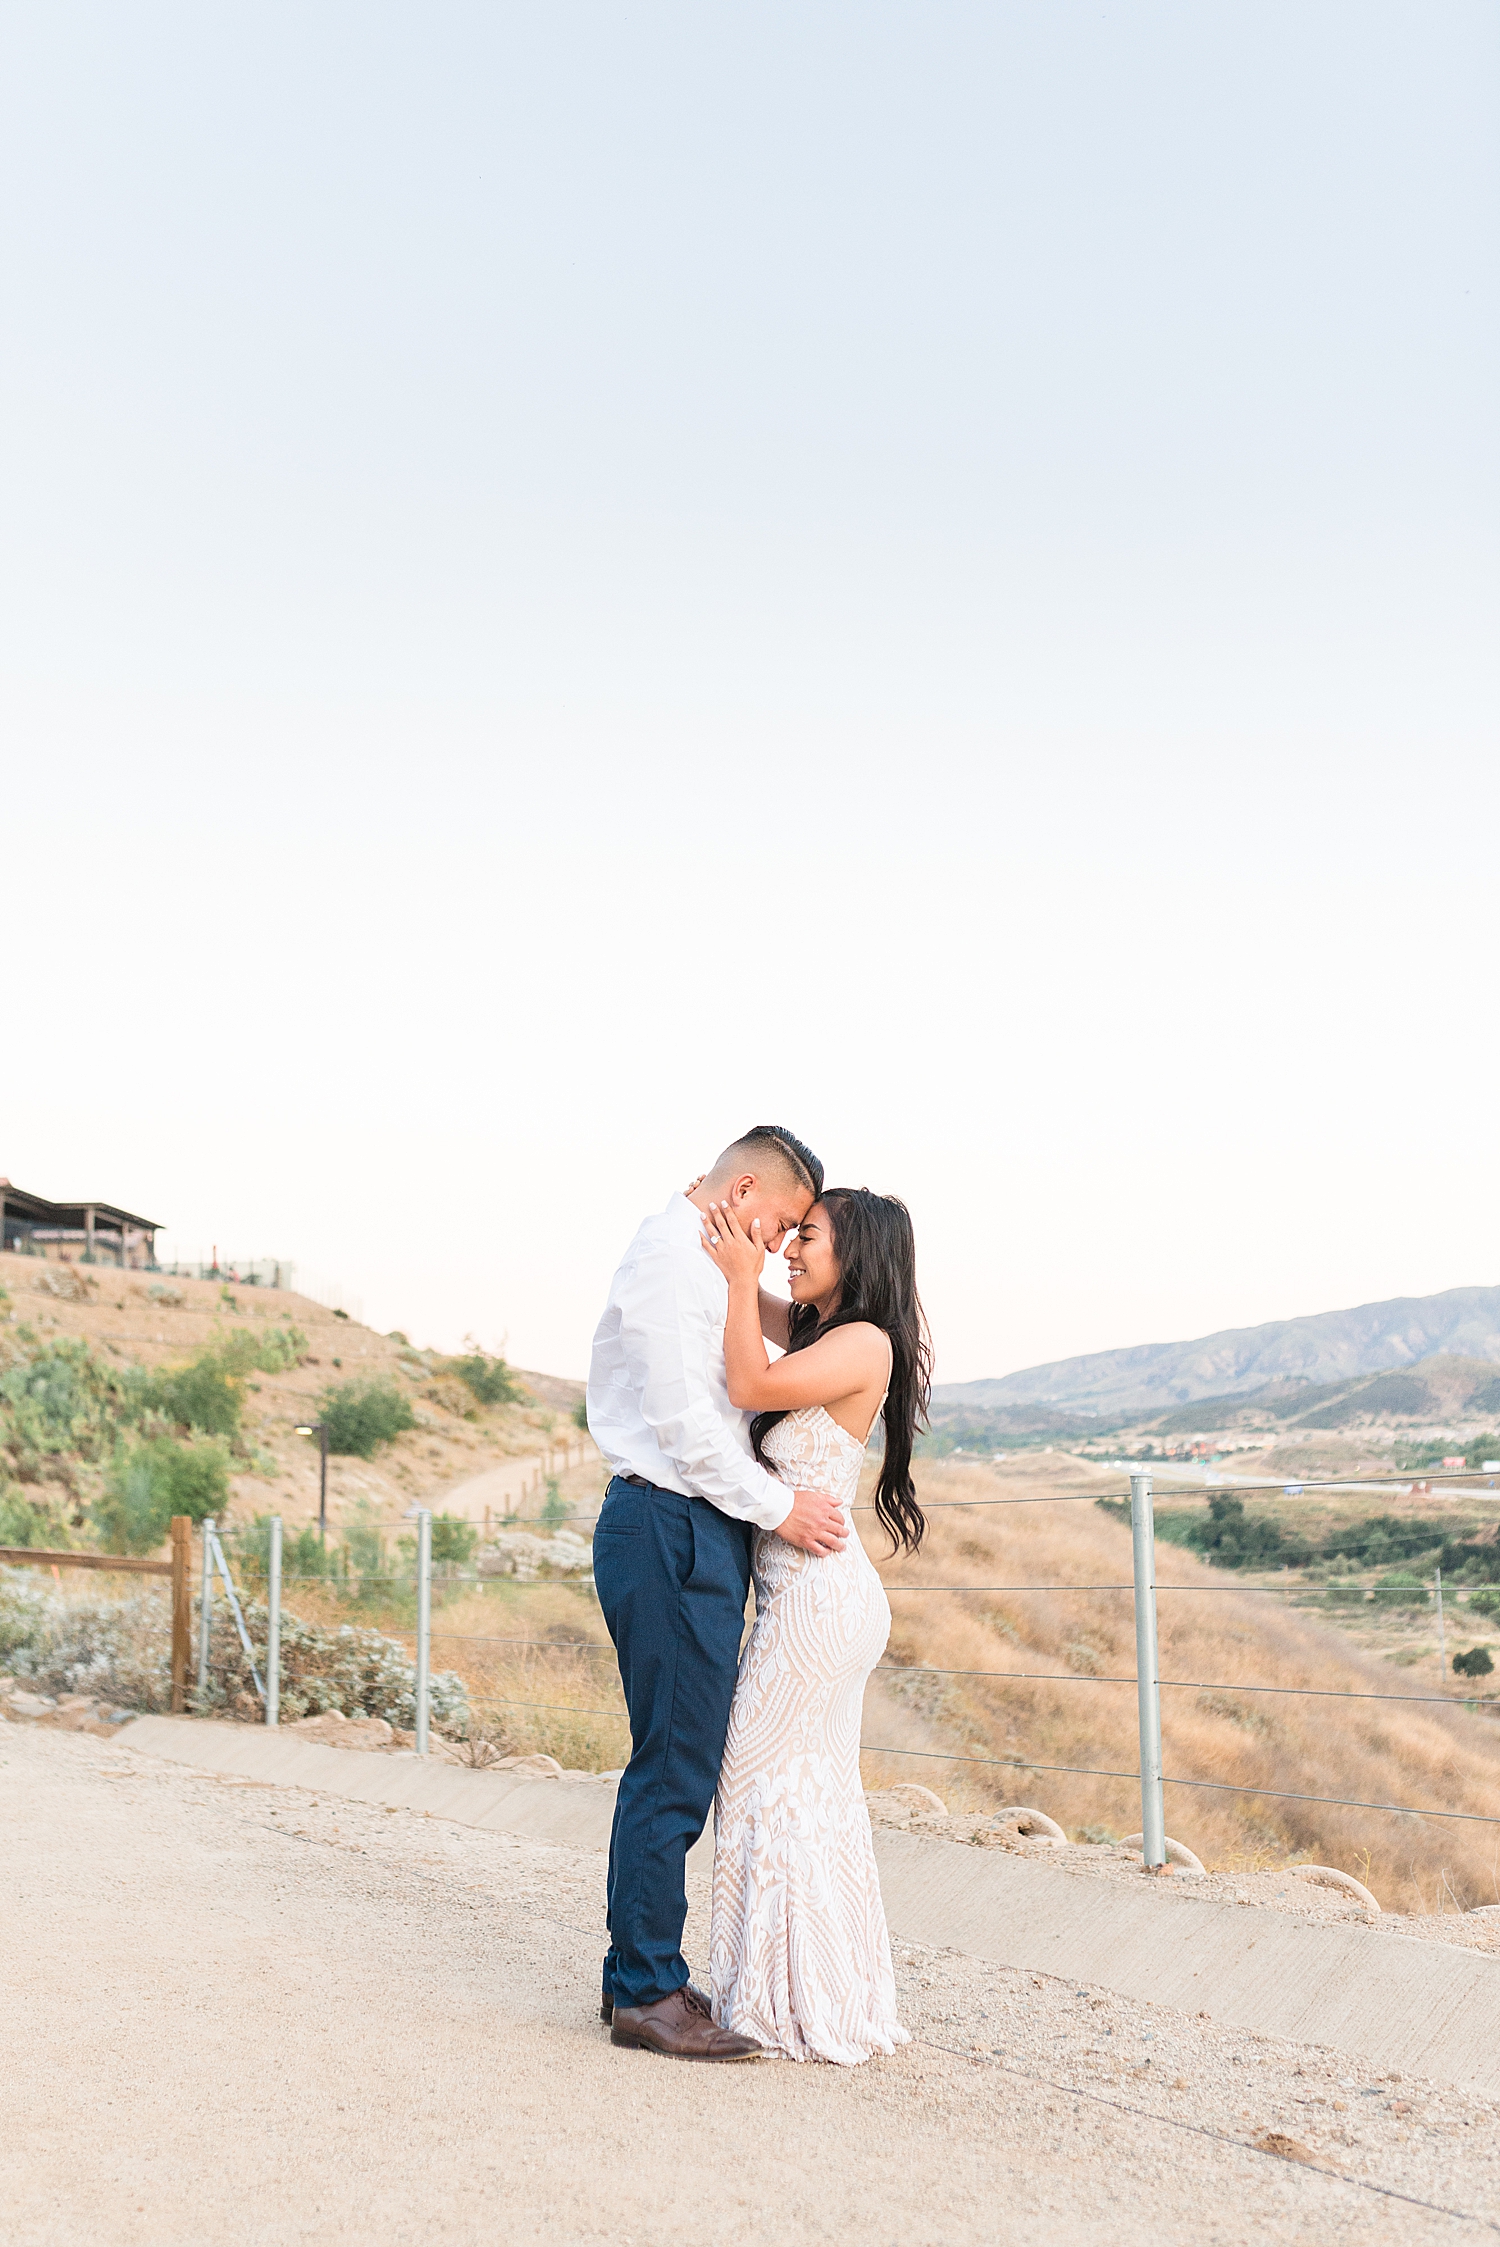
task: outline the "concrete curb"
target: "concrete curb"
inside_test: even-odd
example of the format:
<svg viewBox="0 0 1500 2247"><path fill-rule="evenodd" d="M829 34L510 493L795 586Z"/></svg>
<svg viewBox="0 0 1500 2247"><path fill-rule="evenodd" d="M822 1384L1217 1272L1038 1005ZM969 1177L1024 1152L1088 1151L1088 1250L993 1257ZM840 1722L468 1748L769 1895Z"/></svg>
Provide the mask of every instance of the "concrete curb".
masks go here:
<svg viewBox="0 0 1500 2247"><path fill-rule="evenodd" d="M1235 1906L1193 1896L1190 1885L1142 1880L1139 1887L887 1829L875 1835L888 1922L905 1937L1016 1967L1086 1982L1188 2013L1207 2012L1216 2023L1288 2041L1328 2046L1357 2057L1371 2069L1397 2069L1475 2091L1500 2091L1500 2054L1494 2029L1500 2010L1500 1959L1365 1925L1318 1926L1257 1906Z"/></svg>
<svg viewBox="0 0 1500 2247"><path fill-rule="evenodd" d="M400 1807L465 1824L573 1847L607 1849L614 1804L614 1789L598 1782L568 1782L426 1762L414 1756L335 1748L296 1739L294 1734L249 1725L178 1717L142 1717L119 1729L120 1743L198 1769L273 1785L293 1786L383 1806Z"/></svg>
<svg viewBox="0 0 1500 2247"><path fill-rule="evenodd" d="M1193 1896L1190 1885L1142 1880L1139 1888L953 1842L877 1827L875 1844L889 1924L899 1936L1021 1969L1084 1982L1265 2036L1335 2048L1373 2069L1395 2069L1473 2091L1500 2092L1500 1959L1363 1925L1317 1926L1260 1907L1227 1905ZM201 1770L398 1807L541 1841L602 1851L608 1844L615 1790L599 1783L528 1778L316 1745L261 1728L183 1718L146 1717L120 1729L120 1743ZM711 1837L706 1834L689 1857L694 1871L711 1868Z"/></svg>

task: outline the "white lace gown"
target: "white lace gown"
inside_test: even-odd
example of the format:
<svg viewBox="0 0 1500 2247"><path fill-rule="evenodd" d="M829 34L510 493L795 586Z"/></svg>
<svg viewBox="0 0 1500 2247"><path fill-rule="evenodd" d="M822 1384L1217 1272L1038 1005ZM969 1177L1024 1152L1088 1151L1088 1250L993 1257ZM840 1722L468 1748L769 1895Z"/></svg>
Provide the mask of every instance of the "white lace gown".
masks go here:
<svg viewBox="0 0 1500 2247"><path fill-rule="evenodd" d="M891 1614L883 1586L851 1523L847 1544L835 1557L810 1556L768 1531L755 1537L756 1620L741 1659L716 1802L710 1962L714 2017L783 2057L853 2065L909 2041L899 2022L889 1942L860 1775L858 1755L865 1683L890 1637ZM791 1412L766 1438L766 1456L783 1480L837 1497L848 1515L866 1448L818 1406Z"/></svg>

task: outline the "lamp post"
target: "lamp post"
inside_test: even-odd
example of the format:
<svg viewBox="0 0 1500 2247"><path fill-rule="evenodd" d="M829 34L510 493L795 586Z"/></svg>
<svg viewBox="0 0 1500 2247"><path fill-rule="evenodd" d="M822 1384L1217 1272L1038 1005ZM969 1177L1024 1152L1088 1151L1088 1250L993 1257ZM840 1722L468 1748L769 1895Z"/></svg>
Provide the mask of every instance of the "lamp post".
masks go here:
<svg viewBox="0 0 1500 2247"><path fill-rule="evenodd" d="M327 1504L327 1473L329 1449L328 1429L326 1423L299 1423L295 1431L301 1436L318 1436L320 1443L320 1484L319 1525L320 1541L326 1546Z"/></svg>

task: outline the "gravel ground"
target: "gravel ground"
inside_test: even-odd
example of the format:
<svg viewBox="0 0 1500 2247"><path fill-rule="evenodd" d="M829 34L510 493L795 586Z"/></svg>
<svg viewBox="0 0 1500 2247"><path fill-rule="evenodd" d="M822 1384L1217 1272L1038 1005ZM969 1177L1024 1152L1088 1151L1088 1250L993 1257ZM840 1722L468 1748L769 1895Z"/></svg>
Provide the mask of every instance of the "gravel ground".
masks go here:
<svg viewBox="0 0 1500 2247"><path fill-rule="evenodd" d="M314 2242L655 2242L669 2229L725 2244L835 2240L940 2247L973 2243L1448 2241L1500 2231L1500 2108L1414 2080L1367 2078L1328 2054L1238 2034L1088 1988L905 1944L897 1957L904 2014L916 2043L855 2072L777 2063L713 2071L613 2051L595 2013L601 1930L601 1858L293 1790L208 1777L87 1735L0 1726L0 1874L8 1902L0 2044L6 2089L0 2177L6 2247ZM689 1956L705 1957L706 1896L696 1895ZM1253 2150L1268 2133L1290 2154Z"/></svg>

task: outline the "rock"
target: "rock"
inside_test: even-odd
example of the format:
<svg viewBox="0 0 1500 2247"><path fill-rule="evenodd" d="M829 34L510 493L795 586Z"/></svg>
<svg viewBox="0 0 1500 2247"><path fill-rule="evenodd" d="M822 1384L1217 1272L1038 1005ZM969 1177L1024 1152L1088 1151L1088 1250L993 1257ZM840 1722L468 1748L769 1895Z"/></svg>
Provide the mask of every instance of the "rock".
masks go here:
<svg viewBox="0 0 1500 2247"><path fill-rule="evenodd" d="M906 1801L914 1811L928 1810L946 1816L947 1806L943 1799L926 1786L914 1782L898 1783L888 1791L899 1799Z"/></svg>
<svg viewBox="0 0 1500 2247"><path fill-rule="evenodd" d="M387 1751L396 1743L393 1729L387 1720L378 1717L346 1718L338 1711L331 1711L298 1720L284 1728L289 1731L295 1730L301 1738L350 1750Z"/></svg>
<svg viewBox="0 0 1500 2247"><path fill-rule="evenodd" d="M35 1291L54 1298L76 1303L87 1303L98 1290L98 1281L69 1265L47 1266L37 1277L33 1283Z"/></svg>
<svg viewBox="0 0 1500 2247"><path fill-rule="evenodd" d="M566 1775L558 1760L541 1752L504 1759L494 1768L506 1768L519 1777L562 1778Z"/></svg>
<svg viewBox="0 0 1500 2247"><path fill-rule="evenodd" d="M547 1538L520 1529L499 1531L477 1557L477 1572L481 1577L512 1576L519 1581L533 1581L539 1576L575 1576L592 1572L592 1548L588 1541L567 1530Z"/></svg>
<svg viewBox="0 0 1500 2247"><path fill-rule="evenodd" d="M1150 1869L1164 1871L1174 1867L1188 1877L1205 1877L1205 1868L1195 1854L1184 1845L1168 1836L1165 1840L1167 1867ZM1133 1852L1143 1848L1145 1838L1141 1832L1123 1838L1122 1847Z"/></svg>
<svg viewBox="0 0 1500 2247"><path fill-rule="evenodd" d="M1264 2132L1251 2141L1259 2151L1298 2163L1316 2163L1317 2155L1302 2142L1280 2132Z"/></svg>
<svg viewBox="0 0 1500 2247"><path fill-rule="evenodd" d="M395 1744L395 1736L383 1717L344 1717L340 1710L331 1708L318 1717L303 1717L286 1728L303 1739L313 1739L326 1748L362 1748L382 1753Z"/></svg>
<svg viewBox="0 0 1500 2247"><path fill-rule="evenodd" d="M889 1788L866 1792L866 1805L873 1822L900 1827L912 1826L919 1821L947 1818L947 1811L942 1799L929 1789L916 1783L902 1783Z"/></svg>
<svg viewBox="0 0 1500 2247"><path fill-rule="evenodd" d="M939 1815L947 1816L946 1804L935 1792L916 1782L905 1782L866 1794L867 1803L878 1803L884 1808L895 1810L905 1809L909 1812L933 1812Z"/></svg>
<svg viewBox="0 0 1500 2247"><path fill-rule="evenodd" d="M1291 1868L1295 1877L1313 1884L1342 1893L1361 1903L1372 1916L1381 1915L1381 1906L1371 1891L1354 1877L1339 1869L1325 1866L1304 1864Z"/></svg>
<svg viewBox="0 0 1500 2247"><path fill-rule="evenodd" d="M1001 1832L1009 1832L1019 1837L1047 1840L1055 1845L1066 1843L1067 1837L1063 1829L1045 1814L1029 1806L1012 1804L993 1813L991 1824Z"/></svg>
<svg viewBox="0 0 1500 2247"><path fill-rule="evenodd" d="M5 1704L6 1713L12 1717L38 1719L51 1714L57 1706L56 1702L50 1697L16 1689L6 1697Z"/></svg>

